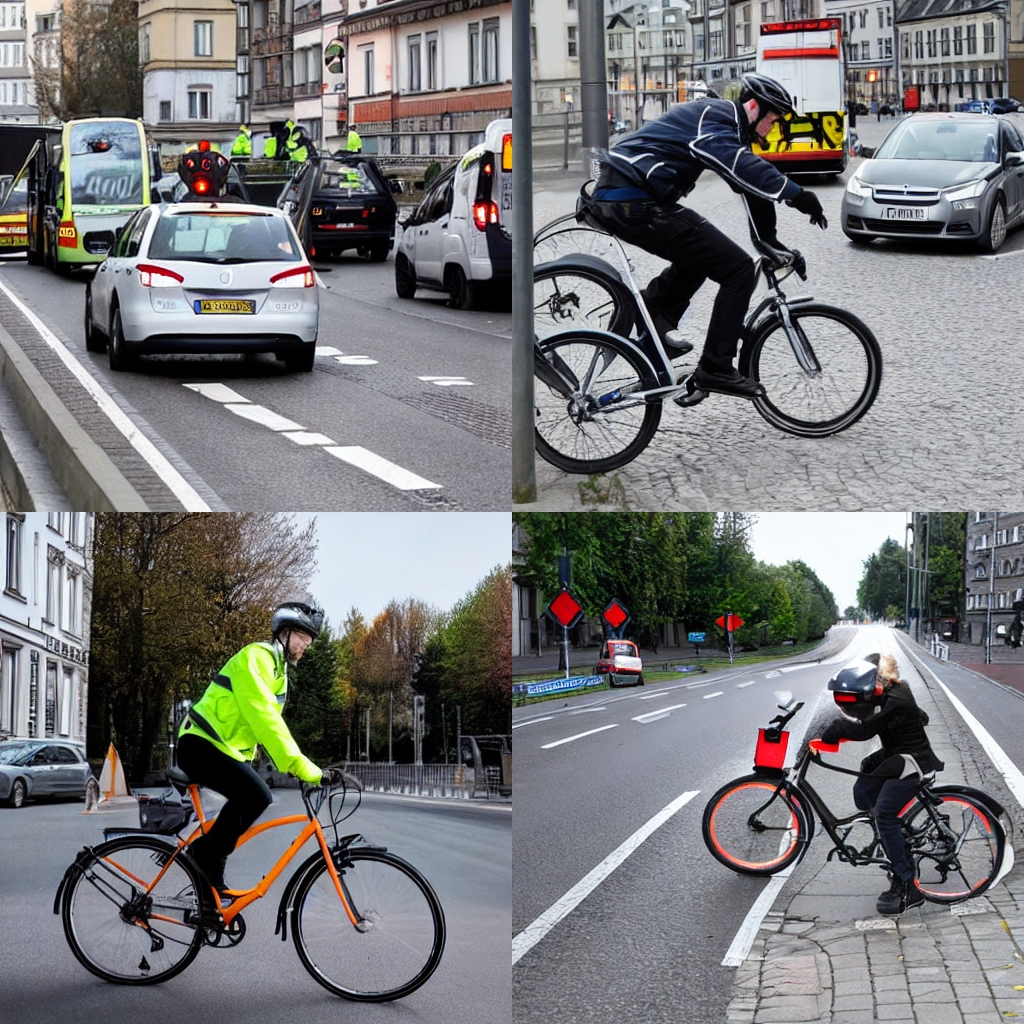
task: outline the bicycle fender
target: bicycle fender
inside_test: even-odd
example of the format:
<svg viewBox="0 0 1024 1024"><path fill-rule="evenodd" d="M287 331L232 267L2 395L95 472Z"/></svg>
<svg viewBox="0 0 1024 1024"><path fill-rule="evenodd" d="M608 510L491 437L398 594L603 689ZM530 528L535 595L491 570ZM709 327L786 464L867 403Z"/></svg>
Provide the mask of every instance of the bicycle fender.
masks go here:
<svg viewBox="0 0 1024 1024"><path fill-rule="evenodd" d="M931 793L936 795L949 794L954 795L958 794L968 796L976 800L986 807L997 818L1005 812L1005 808L987 793L973 787L954 784L940 786L933 786L929 787Z"/></svg>
<svg viewBox="0 0 1024 1024"><path fill-rule="evenodd" d="M618 344L628 346L641 361L649 375L649 386L658 386L659 376L655 370L648 355L630 339L626 339L610 332L593 329L583 329L573 328L566 331L551 335L539 342L542 351L567 335L577 338L588 339L596 343L611 339Z"/></svg>
<svg viewBox="0 0 1024 1024"><path fill-rule="evenodd" d="M287 941L287 914L292 908L290 903L292 895L299 884L316 864L323 861L323 854L319 849L303 862L291 877L284 891L279 905L275 930L275 935L280 933L283 941Z"/></svg>
<svg viewBox="0 0 1024 1024"><path fill-rule="evenodd" d="M564 256L552 261L537 265L534 269L535 274L556 269L564 271L576 268L583 268L607 276L625 290L626 286L620 273L616 267L604 259L593 255L582 253L577 253ZM632 300L632 295L627 291Z"/></svg>
<svg viewBox="0 0 1024 1024"><path fill-rule="evenodd" d="M58 886L53 905L53 913L56 915L60 913L60 907L65 890L73 874L77 871L84 870L85 861L94 855L94 849L86 846L77 854L75 859L65 872Z"/></svg>

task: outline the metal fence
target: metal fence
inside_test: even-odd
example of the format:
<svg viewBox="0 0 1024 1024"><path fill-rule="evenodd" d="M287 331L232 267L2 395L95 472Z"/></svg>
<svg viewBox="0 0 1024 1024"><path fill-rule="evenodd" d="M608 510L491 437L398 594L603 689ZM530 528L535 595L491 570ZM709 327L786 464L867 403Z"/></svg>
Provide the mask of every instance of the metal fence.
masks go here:
<svg viewBox="0 0 1024 1024"><path fill-rule="evenodd" d="M929 642L929 653L943 661L949 661L949 646L945 642L941 641L937 633L933 633Z"/></svg>

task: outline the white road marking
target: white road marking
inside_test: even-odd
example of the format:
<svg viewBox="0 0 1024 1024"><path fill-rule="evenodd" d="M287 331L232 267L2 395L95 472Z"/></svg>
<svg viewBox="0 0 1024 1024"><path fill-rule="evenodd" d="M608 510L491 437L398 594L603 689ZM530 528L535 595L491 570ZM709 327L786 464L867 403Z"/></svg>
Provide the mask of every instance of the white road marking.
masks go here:
<svg viewBox="0 0 1024 1024"><path fill-rule="evenodd" d="M212 400L223 403L248 403L249 400L222 383L187 383L184 387Z"/></svg>
<svg viewBox="0 0 1024 1024"><path fill-rule="evenodd" d="M541 748L546 750L604 731L617 727L617 723L604 726L565 738L542 746Z"/></svg>
<svg viewBox="0 0 1024 1024"><path fill-rule="evenodd" d="M723 695L723 690L703 695L703 699L710 699L719 696Z"/></svg>
<svg viewBox="0 0 1024 1024"><path fill-rule="evenodd" d="M773 904L779 892L795 867L795 862L773 876L754 903L721 962L721 966L739 966L748 955L761 923Z"/></svg>
<svg viewBox="0 0 1024 1024"><path fill-rule="evenodd" d="M454 386L474 386L474 383L463 377L459 377L447 376L443 377L433 376L422 376L417 379L425 382L429 382L443 387Z"/></svg>
<svg viewBox="0 0 1024 1024"><path fill-rule="evenodd" d="M348 365L373 365L378 363L378 361L367 356L363 355L348 355L340 354L335 357L335 361L341 364Z"/></svg>
<svg viewBox="0 0 1024 1024"><path fill-rule="evenodd" d="M379 478L401 490L440 489L442 485L431 482L359 446L333 446L322 449L338 458Z"/></svg>
<svg viewBox="0 0 1024 1024"><path fill-rule="evenodd" d="M597 711L603 711L607 710L606 706L597 706L595 707L589 707L573 710L568 713L571 715L576 715L589 713Z"/></svg>
<svg viewBox="0 0 1024 1024"><path fill-rule="evenodd" d="M316 357L324 357L342 355L343 353L335 347L331 346L323 346L317 345L315 352Z"/></svg>
<svg viewBox="0 0 1024 1024"><path fill-rule="evenodd" d="M288 431L282 432L282 436L286 437L298 444L306 446L319 445L317 446L336 445L335 441L320 433L299 430L297 431Z"/></svg>
<svg viewBox="0 0 1024 1024"><path fill-rule="evenodd" d="M552 720L554 716L545 716L518 723L513 723L512 728L514 729L529 725Z"/></svg>
<svg viewBox="0 0 1024 1024"><path fill-rule="evenodd" d="M632 720L644 724L649 720L653 720L655 716L663 717L668 716L670 712L688 706L685 704L680 704L657 709L656 710L633 718Z"/></svg>
<svg viewBox="0 0 1024 1024"><path fill-rule="evenodd" d="M224 405L224 408L243 418L260 424L276 431L299 431L303 429L301 425L262 406L249 403L242 404L230 403Z"/></svg>
<svg viewBox="0 0 1024 1024"><path fill-rule="evenodd" d="M799 665L785 666L780 669L780 672L785 673L816 667L814 664L801 664Z"/></svg>
<svg viewBox="0 0 1024 1024"><path fill-rule="evenodd" d="M512 939L512 964L516 962L539 942L563 919L570 913L643 843L648 838L700 792L690 791L682 794L655 815L594 868L558 900Z"/></svg>
<svg viewBox="0 0 1024 1024"><path fill-rule="evenodd" d="M643 700L658 699L663 697L665 695L662 693L649 693L651 694L638 695L638 700Z"/></svg>
<svg viewBox="0 0 1024 1024"><path fill-rule="evenodd" d="M128 417L84 366L44 323L1 281L0 288L23 314L84 388L102 411L188 511L210 511L209 507L194 489L155 446Z"/></svg>
<svg viewBox="0 0 1024 1024"><path fill-rule="evenodd" d="M752 685L757 681L751 680L743 683L737 684L737 688L743 688L748 687Z"/></svg>

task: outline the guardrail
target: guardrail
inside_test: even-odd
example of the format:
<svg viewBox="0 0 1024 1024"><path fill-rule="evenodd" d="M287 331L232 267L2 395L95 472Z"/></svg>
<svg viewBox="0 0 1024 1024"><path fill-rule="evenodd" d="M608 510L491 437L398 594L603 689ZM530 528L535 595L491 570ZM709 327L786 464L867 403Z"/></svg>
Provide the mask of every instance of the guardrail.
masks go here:
<svg viewBox="0 0 1024 1024"><path fill-rule="evenodd" d="M500 769L487 766L482 769L484 777L477 781L474 769L461 765L426 764L422 765L355 762L342 765L346 772L358 779L365 791L439 798L467 800L474 796L490 798L499 798ZM299 780L275 771L260 773L275 787L298 788Z"/></svg>
<svg viewBox="0 0 1024 1024"><path fill-rule="evenodd" d="M929 642L929 652L940 660L945 661L949 661L949 645L940 640L937 633L933 633Z"/></svg>

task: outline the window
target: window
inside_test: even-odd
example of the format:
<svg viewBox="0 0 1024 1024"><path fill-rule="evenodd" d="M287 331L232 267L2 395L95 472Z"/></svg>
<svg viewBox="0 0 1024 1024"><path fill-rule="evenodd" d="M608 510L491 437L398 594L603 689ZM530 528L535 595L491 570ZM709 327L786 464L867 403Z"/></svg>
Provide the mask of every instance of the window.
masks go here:
<svg viewBox="0 0 1024 1024"><path fill-rule="evenodd" d="M978 564L975 569L975 579L983 579L987 578L987 574L986 569L984 565Z"/></svg>
<svg viewBox="0 0 1024 1024"><path fill-rule="evenodd" d="M859 12L859 24L860 28L865 28L867 20L868 12L867 10L863 10Z"/></svg>
<svg viewBox="0 0 1024 1024"><path fill-rule="evenodd" d="M924 54L923 49L923 31L917 30L915 33L915 58L919 59L923 59Z"/></svg>
<svg viewBox="0 0 1024 1024"><path fill-rule="evenodd" d="M936 44L937 30L932 29L927 31L927 54L930 59L936 56Z"/></svg>
<svg viewBox="0 0 1024 1024"><path fill-rule="evenodd" d="M417 92L422 91L422 79L421 52L422 36L418 34L408 38L408 62L409 66L408 83L409 92Z"/></svg>
<svg viewBox="0 0 1024 1024"><path fill-rule="evenodd" d="M966 26L967 54L969 55L977 53L977 24L969 24Z"/></svg>
<svg viewBox="0 0 1024 1024"><path fill-rule="evenodd" d="M962 26L954 26L953 31L953 49L954 55L962 55L963 49L962 33L963 34Z"/></svg>
<svg viewBox="0 0 1024 1024"><path fill-rule="evenodd" d="M207 120L211 118L211 99L212 93L210 89L191 89L188 93L188 119L202 119Z"/></svg>
<svg viewBox="0 0 1024 1024"><path fill-rule="evenodd" d="M478 84L481 80L480 24L475 22L468 25L469 40L469 78L470 84Z"/></svg>
<svg viewBox="0 0 1024 1024"><path fill-rule="evenodd" d="M904 60L909 60L910 56L910 40L909 33L901 33L901 55Z"/></svg>
<svg viewBox="0 0 1024 1024"><path fill-rule="evenodd" d="M18 652L17 648L9 648L5 647L3 651L2 684L0 691L0 728L12 734L17 733L17 723L16 719L17 705L17 680Z"/></svg>
<svg viewBox="0 0 1024 1024"><path fill-rule="evenodd" d="M81 636L81 625L79 619L79 609L80 577L78 573L69 571L68 578L68 618L66 627L69 632L77 636Z"/></svg>
<svg viewBox="0 0 1024 1024"><path fill-rule="evenodd" d="M62 534L62 519L63 513L57 512L48 513L48 526L57 532Z"/></svg>
<svg viewBox="0 0 1024 1024"><path fill-rule="evenodd" d="M499 30L500 24L499 19L494 18L483 21L484 46L483 50L484 67L483 82L495 82L499 80Z"/></svg>
<svg viewBox="0 0 1024 1024"><path fill-rule="evenodd" d="M142 25L140 30L139 47L139 58L141 63L146 64L150 59L150 24Z"/></svg>
<svg viewBox="0 0 1024 1024"><path fill-rule="evenodd" d="M70 669L64 667L62 682L62 693L60 723L60 735L64 737L69 736L71 723L73 697L72 674Z"/></svg>
<svg viewBox="0 0 1024 1024"><path fill-rule="evenodd" d="M941 29L941 40L940 52L942 56L950 56L950 49L949 28L945 27Z"/></svg>
<svg viewBox="0 0 1024 1024"><path fill-rule="evenodd" d="M567 56L570 58L578 58L577 26L567 26Z"/></svg>
<svg viewBox="0 0 1024 1024"><path fill-rule="evenodd" d="M243 98L248 96L250 92L249 57L247 54L238 54L236 61L236 98Z"/></svg>
<svg viewBox="0 0 1024 1024"><path fill-rule="evenodd" d="M878 27L880 28L884 27L883 21L884 17L883 10L881 6L877 8L878 20Z"/></svg>
<svg viewBox="0 0 1024 1024"><path fill-rule="evenodd" d="M48 660L46 674L45 715L45 735L48 739L53 737L56 718L57 680L57 664Z"/></svg>
<svg viewBox="0 0 1024 1024"><path fill-rule="evenodd" d="M892 57L892 37L886 37L885 42L885 55L888 59Z"/></svg>
<svg viewBox="0 0 1024 1024"><path fill-rule="evenodd" d="M365 95L371 95L375 92L374 85L374 49L373 45L359 47L363 54L364 72L364 85Z"/></svg>
<svg viewBox="0 0 1024 1024"><path fill-rule="evenodd" d="M194 24L194 56L212 56L212 46L213 24L211 21L196 21Z"/></svg>
<svg viewBox="0 0 1024 1024"><path fill-rule="evenodd" d="M427 90L435 90L440 88L438 76L438 32L427 32L425 36L426 54ZM535 30L531 30L531 45L535 54L536 41Z"/></svg>
<svg viewBox="0 0 1024 1024"><path fill-rule="evenodd" d="M987 22L983 24L984 45L983 49L985 53L992 53L995 49L995 22Z"/></svg>
<svg viewBox="0 0 1024 1024"><path fill-rule="evenodd" d="M537 60L537 41L536 26L531 25L530 36L531 60ZM612 34L609 38L609 49L615 49L614 41L616 37Z"/></svg>
<svg viewBox="0 0 1024 1024"><path fill-rule="evenodd" d="M989 539L987 534L982 534L976 539L975 550L985 550L989 545Z"/></svg>
<svg viewBox="0 0 1024 1024"><path fill-rule="evenodd" d="M30 656L30 668L28 702L28 712L27 733L30 738L38 737L38 694L39 672L39 652L31 651Z"/></svg>
<svg viewBox="0 0 1024 1024"><path fill-rule="evenodd" d="M49 623L59 625L62 606L62 582L64 558L64 554L51 547L48 551L47 572L46 619Z"/></svg>
<svg viewBox="0 0 1024 1024"><path fill-rule="evenodd" d="M887 27L892 27L892 8L887 5L886 9L886 23Z"/></svg>
<svg viewBox="0 0 1024 1024"><path fill-rule="evenodd" d="M20 594L22 577L22 519L15 515L9 515L7 519L6 562L6 590Z"/></svg>

